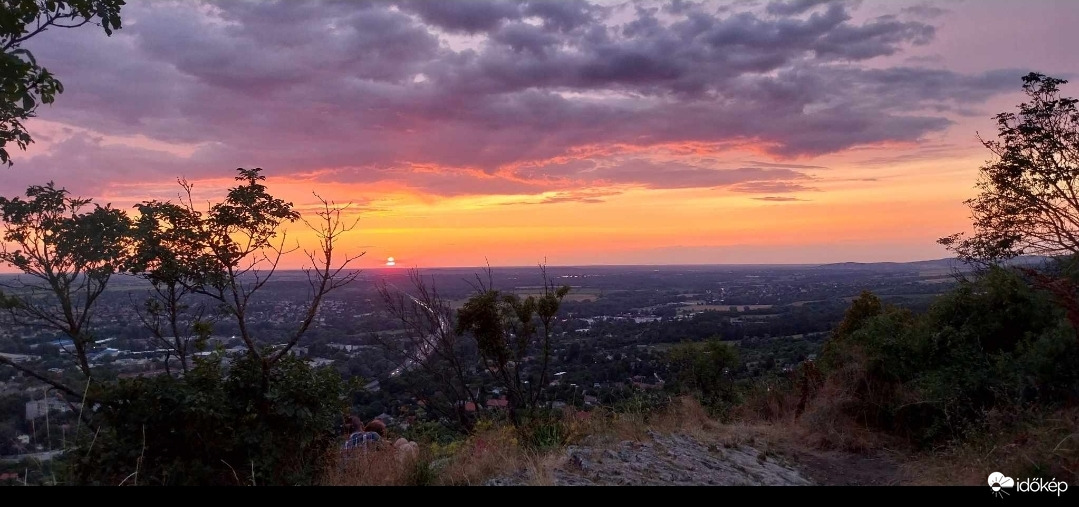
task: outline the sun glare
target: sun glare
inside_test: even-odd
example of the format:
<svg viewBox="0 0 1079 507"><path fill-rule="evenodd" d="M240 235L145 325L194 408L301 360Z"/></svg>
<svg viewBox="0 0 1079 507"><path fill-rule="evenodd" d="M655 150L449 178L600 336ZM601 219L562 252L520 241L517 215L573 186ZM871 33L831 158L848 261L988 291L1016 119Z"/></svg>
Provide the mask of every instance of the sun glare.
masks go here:
<svg viewBox="0 0 1079 507"><path fill-rule="evenodd" d="M386 266L395 266L396 264L394 257L388 257L386 262Z"/></svg>

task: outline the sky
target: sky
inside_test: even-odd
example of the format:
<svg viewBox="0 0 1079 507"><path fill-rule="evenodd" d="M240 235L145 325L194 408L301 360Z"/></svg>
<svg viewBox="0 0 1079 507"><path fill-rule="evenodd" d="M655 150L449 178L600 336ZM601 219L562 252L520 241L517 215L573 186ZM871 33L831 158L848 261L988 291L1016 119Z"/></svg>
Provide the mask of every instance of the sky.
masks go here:
<svg viewBox="0 0 1079 507"><path fill-rule="evenodd" d="M0 195L17 196L29 185L53 181L79 195L126 208L143 199L176 199L178 176L193 182L199 202L218 200L232 183L236 167L262 167L271 192L311 211L319 196L352 204L360 225L340 246L350 253L366 252L358 267L382 267L392 255L397 267L647 264L801 263L906 261L947 257L935 239L970 227L963 200L973 196L978 169L990 156L977 138L995 136L993 116L1021 102L1021 77L1032 70L1067 79L1078 75L1079 3L1070 0L864 1L547 1L259 1L129 2L122 10L123 28L110 37L94 27L46 31L25 46L64 83L65 92L26 124L36 141L0 176ZM305 247L314 239L299 226L289 227L289 239ZM303 256L287 257L286 267L302 267ZM1079 96L1079 84L1067 84L1063 94Z"/></svg>

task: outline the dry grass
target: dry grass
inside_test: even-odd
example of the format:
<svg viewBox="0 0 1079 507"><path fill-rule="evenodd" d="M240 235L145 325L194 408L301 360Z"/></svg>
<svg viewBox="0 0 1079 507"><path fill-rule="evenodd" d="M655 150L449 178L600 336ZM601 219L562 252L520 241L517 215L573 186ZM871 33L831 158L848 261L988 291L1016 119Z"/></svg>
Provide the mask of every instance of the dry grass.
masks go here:
<svg viewBox="0 0 1079 507"><path fill-rule="evenodd" d="M349 486L418 485L417 468L426 465L427 456L421 454L417 456L409 456L401 454L390 445L379 445L364 449L346 451L332 450L327 460L330 464L328 471L322 481L322 485Z"/></svg>
<svg viewBox="0 0 1079 507"><path fill-rule="evenodd" d="M1026 413L1003 414L994 412L990 414L986 433L962 445L920 453L903 466L914 484L925 485L954 484L983 485L990 472L999 471L1017 479L1031 477L1054 478L1071 483L1079 482L1079 407L1073 407L1046 414Z"/></svg>
<svg viewBox="0 0 1079 507"><path fill-rule="evenodd" d="M858 424L843 412L844 394L824 384L799 419L794 417L794 402L779 395L765 396L754 405L764 413L743 406L737 413L735 423L719 423L692 397L675 398L663 409L653 412L565 411L559 424L564 438L559 446L540 451L523 444L519 432L508 426L484 426L467 438L446 446L422 447L419 456L402 458L390 447L355 452L345 460L337 451L332 457L335 464L322 483L330 485L483 485L495 477L511 478L511 482L532 485L555 485L555 472L567 462L564 445L579 444L602 448L628 441L649 441L649 431L665 434L682 433L705 443L731 447L751 446L766 455L782 455L796 461L808 456L835 469L826 472L837 476L858 471L859 463L872 462L882 451L895 463L890 471L880 472L896 483L919 485L981 485L990 471L1001 471L1013 477L1053 477L1071 482L1079 480L1079 408L1060 410L1051 414L991 414L990 431L961 445L915 452L901 440ZM870 461L847 460L852 456L861 456Z"/></svg>
<svg viewBox="0 0 1079 507"><path fill-rule="evenodd" d="M483 485L495 477L511 477L519 479L528 484L548 485L553 483L553 471L564 461L560 449L543 452L529 449L521 444L513 427L484 427L466 439L444 446L421 446L420 454L413 456L402 455L390 445L374 446L367 450L358 450L345 453L336 450L329 459L333 462L322 482L326 485L357 486L372 485Z"/></svg>
<svg viewBox="0 0 1079 507"><path fill-rule="evenodd" d="M521 468L524 453L512 428L500 427L481 431L469 437L447 458L447 462L439 469L436 484L449 485L476 485L483 484L493 477L514 474Z"/></svg>
<svg viewBox="0 0 1079 507"><path fill-rule="evenodd" d="M565 445L581 443L587 439L589 445L602 446L628 440L645 440L649 430L665 433L680 432L694 436L704 441L712 441L721 427L696 400L688 397L675 400L665 409L654 413L613 413L602 409L589 412L566 409L561 419L548 423L557 425L561 437L560 444L544 450L533 449L521 442L520 433L512 427L481 425L473 435L446 446L422 446L419 455L412 457L401 456L388 444L345 453L335 449L328 458L333 464L321 483L328 485L481 485L496 477L506 477L527 485L550 485L555 483L554 472L566 462Z"/></svg>
<svg viewBox="0 0 1079 507"><path fill-rule="evenodd" d="M918 450L907 440L874 428L856 415L866 408L854 387L868 382L866 373L856 366L863 362L850 361L847 368L826 379L807 400L804 412L799 418L793 417L798 401L797 389L781 386L755 393L735 412L737 423L723 426L719 432L725 445L766 445L796 454L805 453L821 456L887 454L897 463L896 482L914 485L983 485L989 472L1000 471L1012 476L1054 478L1072 482L1079 481L1079 406L1047 413L1037 410L994 411L988 414L985 429L964 439L962 443L945 443L935 448ZM901 389L893 392L877 389L876 395L902 400L906 394Z"/></svg>
<svg viewBox="0 0 1079 507"><path fill-rule="evenodd" d="M706 409L694 398L687 396L673 399L664 409L653 412L625 412L615 413L601 409L591 412L591 417L587 424L582 426L582 434L588 435L587 444L601 447L627 441L639 442L649 440L649 431L662 434L681 433L705 442L713 442L726 426L711 418Z"/></svg>
<svg viewBox="0 0 1079 507"><path fill-rule="evenodd" d="M868 424L851 416L847 407L853 402L853 397L849 391L826 383L816 397L808 402L805 411L797 421L790 419L789 424L793 426L802 442L810 448L822 450L833 450L856 453L867 453L878 449L900 445L896 439L870 428Z"/></svg>
<svg viewBox="0 0 1079 507"><path fill-rule="evenodd" d="M554 471L565 464L568 460L567 456L563 453L559 452L549 452L545 453L532 453L525 456L525 471L528 478L526 484L538 486L548 486L555 485L554 475Z"/></svg>

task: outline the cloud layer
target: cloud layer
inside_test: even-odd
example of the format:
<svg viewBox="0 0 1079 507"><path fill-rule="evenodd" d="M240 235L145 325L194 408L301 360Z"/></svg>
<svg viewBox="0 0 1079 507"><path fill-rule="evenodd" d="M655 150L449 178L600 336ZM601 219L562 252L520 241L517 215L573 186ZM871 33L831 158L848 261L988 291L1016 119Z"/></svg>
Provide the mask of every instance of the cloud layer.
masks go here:
<svg viewBox="0 0 1079 507"><path fill-rule="evenodd" d="M109 39L94 30L53 31L34 40L30 49L64 81L67 89L54 106L41 111L42 118L96 132L68 135L36 157L16 157L16 175L0 185L5 193L47 177L90 189L116 179L170 180L181 173L190 178L217 176L237 166L262 166L272 171L311 174L322 180L349 183L391 182L435 196L556 193L542 202L596 201L615 188L726 188L777 202L791 199L775 195L812 189L815 168L774 162L837 152L862 145L915 142L942 129L992 96L1015 88L1020 70L1001 70L972 75L924 67L876 65L876 61L933 40L935 10L923 7L857 21L848 1L796 0L745 7L686 1L597 4L582 0L390 1L253 1L129 3L124 12L124 29ZM103 140L100 136L137 136L197 148L184 155ZM708 156L734 146L751 146L773 162L752 164Z"/></svg>

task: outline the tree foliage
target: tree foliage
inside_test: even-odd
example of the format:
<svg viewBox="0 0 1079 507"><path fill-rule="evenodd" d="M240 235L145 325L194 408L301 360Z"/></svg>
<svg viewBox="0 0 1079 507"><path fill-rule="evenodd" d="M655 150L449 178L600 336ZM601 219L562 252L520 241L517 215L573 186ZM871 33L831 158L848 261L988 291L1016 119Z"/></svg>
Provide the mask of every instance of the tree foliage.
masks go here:
<svg viewBox="0 0 1079 507"><path fill-rule="evenodd" d="M29 187L25 197L0 198L0 216L4 229L0 260L23 273L0 294L0 306L19 323L40 325L65 334L72 340L72 355L86 382L73 384L0 355L0 361L53 386L92 410L78 410L93 431L74 437L81 449L75 462L75 482L110 482L114 480L148 483L242 483L233 467L250 469L250 483L292 484L313 482L326 447L331 444L346 394L337 371L314 369L288 353L316 319L324 296L354 280L357 273L347 267L356 258L338 253L338 241L358 223L343 218L348 207L317 197L322 205L309 220L267 190L260 169L238 169L238 182L221 201L200 212L192 202L189 184L180 180L188 195L179 202L146 201L136 206L140 214L134 220L123 211L72 196L52 183ZM154 334L180 362L182 376L165 375L150 379L118 380L90 364L95 303L117 273L135 274L153 287L141 318ZM274 347L249 327L247 305L277 269L285 249L284 225L302 219L313 231L319 245L306 252L310 265L305 268L310 290L307 306L285 344ZM191 340L199 347L211 333L209 322L189 309L186 297L192 294L208 295L240 327L247 351L239 356L192 360ZM133 464L136 473L120 477Z"/></svg>
<svg viewBox="0 0 1079 507"><path fill-rule="evenodd" d="M977 185L978 195L966 201L973 223L973 235L956 234L940 239L940 243L956 253L964 261L982 266L997 263L1023 255L1039 255L1057 259L1065 271L1074 270L1074 260L1079 257L1079 112L1077 99L1060 96L1060 86L1068 81L1034 73L1023 76L1023 90L1029 101L1019 104L1017 112L1004 112L996 115L997 139L981 140L994 157L981 168ZM1075 283L1070 278L1022 268L1040 286L1051 291L1066 311L1074 327L1079 331L1079 300Z"/></svg>
<svg viewBox="0 0 1079 507"><path fill-rule="evenodd" d="M188 316L186 326L178 325L181 315L189 309L184 299L190 294L201 294L216 301L227 317L235 321L248 352L262 361L268 375L271 367L294 347L314 321L324 297L355 279L358 273L347 268L358 256L335 256L336 245L342 236L355 228L356 221L346 221L341 217L351 204L340 205L317 196L323 207L314 213L318 220L304 220L293 204L269 194L261 168L238 168L235 179L239 184L229 189L224 199L202 212L197 210L191 198L192 184L179 180L186 195L179 203L148 201L139 204L140 217L136 225L135 249L137 262L131 270L147 280L155 287L142 318L153 332L178 355L185 369L189 342L198 335L197 328L205 322L200 311ZM298 326L291 332L284 346L272 351L264 351L248 321L248 308L254 296L273 276L283 255L297 249L287 246L285 226L301 219L315 234L319 246L306 252L310 265L305 269L310 287L308 303Z"/></svg>
<svg viewBox="0 0 1079 507"><path fill-rule="evenodd" d="M24 197L0 198L0 217L3 223L3 243L0 247L0 261L17 269L24 275L5 286L14 300L9 306L10 315L19 323L41 326L62 333L72 340L72 349L68 350L85 376L91 376L87 350L93 343L91 328L93 306L114 274L125 268L130 259L129 239L132 222L121 210L95 204L89 199L71 197L65 189L56 187L51 182L43 186L35 185L28 188Z"/></svg>
<svg viewBox="0 0 1079 507"><path fill-rule="evenodd" d="M471 402L477 412L483 411L484 407L481 391L474 375L478 361L478 351L474 343L457 334L453 326L454 312L449 302L441 296L437 288L427 282L418 270L409 270L412 291L406 293L383 281L377 287L386 310L405 332L401 335L375 335L374 339L404 366L395 375L405 383L407 390L424 403L425 409L447 422L450 427L459 431L470 430L475 420L475 413L469 413L465 402Z"/></svg>
<svg viewBox="0 0 1079 507"><path fill-rule="evenodd" d="M705 407L722 416L727 414L727 410L737 399L733 373L740 365L738 352L734 347L717 339L712 339L705 342L698 343L688 342L675 345L667 353L666 361L670 377L666 387L678 393L694 394Z"/></svg>
<svg viewBox="0 0 1079 507"><path fill-rule="evenodd" d="M205 277L214 273L212 261L202 250L201 246L207 243L205 229L202 225L203 215L193 208L189 192L187 201L182 204L152 200L137 204L138 216L134 226L134 258L129 271L148 281L152 291L138 313L140 319L153 336L169 351L165 359L167 369L174 353L180 363L181 371L188 372L190 347L196 337L208 335L208 324L205 307L192 308L188 301L195 288L200 286ZM191 186L182 182L187 191Z"/></svg>
<svg viewBox="0 0 1079 507"><path fill-rule="evenodd" d="M1054 305L1048 295L1030 286L1016 270L992 267L974 279L961 281L958 287L939 298L924 315L883 304L878 311L865 312L872 295L864 294L848 313L848 321L858 321L847 332L834 334L824 346L821 363L826 379L818 395L828 398L817 403L838 408L857 423L896 432L922 444L963 437L981 427L989 410L1015 410L1033 403L1049 406L1066 402L1079 394L1079 346L1062 311Z"/></svg>
<svg viewBox="0 0 1079 507"><path fill-rule="evenodd" d="M1032 72L1023 78L1023 91L1030 100L1019 105L1018 112L1004 112L996 115L998 139L981 140L995 158L982 167L976 187L980 194L966 202L972 214L974 235L969 237L958 234L944 238L940 241L955 250L963 259L973 261L995 261L1027 254L1051 256L1079 254L1079 113L1076 99L1060 96L1059 86L1068 82Z"/></svg>
<svg viewBox="0 0 1079 507"><path fill-rule="evenodd" d="M544 285L542 295L524 297L494 289L488 284L480 284L479 289L458 311L455 332L459 335L469 335L476 341L480 355L481 365L489 375L507 391L508 409L511 422L519 424L518 411L523 409L531 414L541 401L550 378L549 368L554 337L553 328L562 300L570 290L569 286L556 287L543 270ZM533 354L538 354L538 368L525 366Z"/></svg>
<svg viewBox="0 0 1079 507"><path fill-rule="evenodd" d="M885 308L878 297L870 291L863 291L858 298L854 299L846 311L843 319L833 332L833 337L841 339L850 335L865 323L866 320L882 313Z"/></svg>
<svg viewBox="0 0 1079 507"><path fill-rule="evenodd" d="M121 27L120 11L125 0L8 0L0 4L0 111L0 163L12 165L7 145L14 142L21 150L33 141L22 122L34 116L38 105L52 103L57 95L64 91L63 85L48 69L38 63L33 54L21 46L29 39L51 28L73 28L91 23L100 26L108 36Z"/></svg>
<svg viewBox="0 0 1079 507"><path fill-rule="evenodd" d="M312 368L298 358L287 357L273 367L267 392L260 391L262 368L259 360L250 355L240 356L226 369L219 354L198 360L182 380L168 375L121 380L104 394L99 415L105 423L95 438L78 438L79 447L71 452L70 482L77 484L119 485L283 485L314 484L321 475L326 453L335 445L341 413L345 410L348 388L335 370ZM261 409L267 399L272 400L269 411Z"/></svg>

